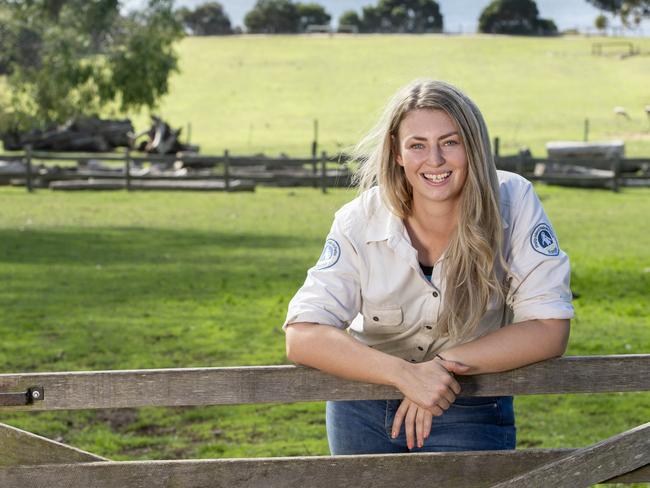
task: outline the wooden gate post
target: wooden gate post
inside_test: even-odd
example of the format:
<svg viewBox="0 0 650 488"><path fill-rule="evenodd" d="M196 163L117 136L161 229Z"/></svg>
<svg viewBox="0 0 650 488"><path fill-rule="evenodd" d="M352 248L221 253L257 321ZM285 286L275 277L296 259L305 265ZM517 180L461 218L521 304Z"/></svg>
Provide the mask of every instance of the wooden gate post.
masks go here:
<svg viewBox="0 0 650 488"><path fill-rule="evenodd" d="M321 154L321 185L322 193L327 193L327 170L326 166L327 160L327 154L324 150Z"/></svg>
<svg viewBox="0 0 650 488"><path fill-rule="evenodd" d="M125 187L127 191L131 191L132 187L131 186L131 167L130 148L127 148L125 152Z"/></svg>
<svg viewBox="0 0 650 488"><path fill-rule="evenodd" d="M224 178L225 190L228 191L230 190L230 177L229 172L230 174L230 168L229 151L227 148L224 152Z"/></svg>
<svg viewBox="0 0 650 488"><path fill-rule="evenodd" d="M26 171L26 188L29 193L33 192L32 169L32 146L27 144L26 149L25 159Z"/></svg>

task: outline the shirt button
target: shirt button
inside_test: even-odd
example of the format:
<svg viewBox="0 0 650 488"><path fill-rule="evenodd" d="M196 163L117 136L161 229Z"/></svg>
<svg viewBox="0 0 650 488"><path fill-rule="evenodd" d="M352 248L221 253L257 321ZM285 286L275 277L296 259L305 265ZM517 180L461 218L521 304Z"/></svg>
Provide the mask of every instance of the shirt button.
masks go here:
<svg viewBox="0 0 650 488"><path fill-rule="evenodd" d="M374 315L372 319L374 319L372 320L376 322L379 321L379 317L375 316Z"/></svg>
<svg viewBox="0 0 650 488"><path fill-rule="evenodd" d="M433 291L432 293L433 297L437 298L439 295L437 291Z"/></svg>

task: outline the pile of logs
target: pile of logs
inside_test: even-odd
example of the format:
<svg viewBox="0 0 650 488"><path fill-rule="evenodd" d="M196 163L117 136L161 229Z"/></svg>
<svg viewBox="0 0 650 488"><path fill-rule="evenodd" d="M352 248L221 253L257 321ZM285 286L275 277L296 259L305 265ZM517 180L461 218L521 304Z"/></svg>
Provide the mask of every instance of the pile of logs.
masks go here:
<svg viewBox="0 0 650 488"><path fill-rule="evenodd" d="M34 130L27 132L12 132L1 135L5 150L11 151L24 150L28 146L37 151L74 152L110 152L119 147L135 149L154 154L174 154L179 151L190 152L198 152L199 147L181 143L179 137L182 129L172 129L168 124L158 117L152 116L152 126L141 133L135 135L133 124L129 119L119 120L107 120L96 117L86 117L74 119L62 125L52 126L43 130ZM146 138L137 143L137 139Z"/></svg>

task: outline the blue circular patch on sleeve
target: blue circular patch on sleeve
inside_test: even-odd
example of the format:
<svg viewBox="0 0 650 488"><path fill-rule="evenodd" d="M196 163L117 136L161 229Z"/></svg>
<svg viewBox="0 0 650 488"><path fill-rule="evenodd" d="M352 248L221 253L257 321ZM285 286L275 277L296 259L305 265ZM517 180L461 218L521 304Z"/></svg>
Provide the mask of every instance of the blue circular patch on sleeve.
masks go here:
<svg viewBox="0 0 650 488"><path fill-rule="evenodd" d="M328 238L325 243L325 245L321 255L315 267L320 270L328 268L334 265L338 262L341 252L340 247L337 241L331 238Z"/></svg>
<svg viewBox="0 0 650 488"><path fill-rule="evenodd" d="M534 250L546 256L555 256L559 255L559 247L556 239L549 225L545 223L539 223L534 229L531 235L531 244Z"/></svg>

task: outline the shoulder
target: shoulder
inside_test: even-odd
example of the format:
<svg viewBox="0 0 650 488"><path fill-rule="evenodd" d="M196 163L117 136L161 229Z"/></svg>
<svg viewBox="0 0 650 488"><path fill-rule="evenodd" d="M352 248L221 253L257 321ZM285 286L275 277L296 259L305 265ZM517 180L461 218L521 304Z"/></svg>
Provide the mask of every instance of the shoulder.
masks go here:
<svg viewBox="0 0 650 488"><path fill-rule="evenodd" d="M497 174L499 183L500 201L503 206L511 207L521 201L532 189L532 183L523 177L515 173L505 171L497 170Z"/></svg>
<svg viewBox="0 0 650 488"><path fill-rule="evenodd" d="M388 211L383 203L380 192L378 187L374 187L361 194L338 210L335 215L335 222L342 231L349 235L364 235L369 224L374 220L383 218L384 214Z"/></svg>

